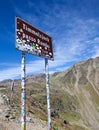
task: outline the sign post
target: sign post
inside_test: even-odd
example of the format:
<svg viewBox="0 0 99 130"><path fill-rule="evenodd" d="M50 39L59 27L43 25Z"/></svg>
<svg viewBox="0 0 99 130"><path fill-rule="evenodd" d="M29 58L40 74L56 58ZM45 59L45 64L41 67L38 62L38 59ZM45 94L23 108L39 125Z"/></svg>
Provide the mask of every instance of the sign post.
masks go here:
<svg viewBox="0 0 99 130"><path fill-rule="evenodd" d="M46 84L47 98L47 105L48 119L48 130L52 130L51 121L51 116L50 103L50 86L49 79L49 75L48 62L48 56L46 56L45 61L45 66L46 80Z"/></svg>
<svg viewBox="0 0 99 130"><path fill-rule="evenodd" d="M14 89L14 79L11 84L11 96L10 103L10 107L14 106L13 105L13 101Z"/></svg>
<svg viewBox="0 0 99 130"><path fill-rule="evenodd" d="M21 76L22 76L21 79L22 86L21 91L21 130L26 130L26 84L25 71L25 52L22 51L22 60L21 73L22 73Z"/></svg>
<svg viewBox="0 0 99 130"><path fill-rule="evenodd" d="M18 50L22 51L22 80L22 84L21 101L22 104L21 109L21 122L22 122L21 126L21 130L26 130L26 87L25 70L25 52L28 53L34 54L35 56L39 56L43 58L45 58L45 65L46 79L46 83L47 97L47 101L48 117L48 130L52 130L51 125L51 120L50 103L50 88L49 81L48 64L48 60L54 60L53 56L52 41L51 37L50 36L46 34L34 27L29 24L21 19L17 17L16 18L16 37L15 46Z"/></svg>
<svg viewBox="0 0 99 130"><path fill-rule="evenodd" d="M35 28L21 19L17 17L16 18L16 49L20 50L21 51L28 52L26 53L31 53L37 56L39 56L43 58L47 57L45 56L47 55L49 56L49 60L53 60L53 54L52 45L52 41L51 37L39 30Z"/></svg>

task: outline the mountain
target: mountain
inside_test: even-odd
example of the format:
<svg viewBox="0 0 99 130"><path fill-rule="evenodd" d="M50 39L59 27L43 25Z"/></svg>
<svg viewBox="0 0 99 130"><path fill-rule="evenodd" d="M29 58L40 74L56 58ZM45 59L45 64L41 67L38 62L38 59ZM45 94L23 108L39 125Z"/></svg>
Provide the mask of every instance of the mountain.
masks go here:
<svg viewBox="0 0 99 130"><path fill-rule="evenodd" d="M76 98L76 102L74 102L75 105L73 106L76 106L75 109L79 115L80 116L78 121L76 122L79 124L83 126L87 127L91 130L98 130L99 128L99 57L93 59L92 58L87 60L88 61L83 61L76 64L72 66L72 67L65 71L61 73L54 76L53 81L56 80L58 80L54 82L58 83L58 87L62 89L63 89L64 93L65 92L72 96L70 97Z"/></svg>
<svg viewBox="0 0 99 130"><path fill-rule="evenodd" d="M85 61L82 61L74 65L65 71L63 72L58 72L51 75L50 76L50 84L51 96L50 94L51 100L51 113L53 129L56 130L66 130L64 129L71 130L99 130L99 57L95 57L97 58L92 58ZM39 118L46 121L47 120L46 99L45 74L39 74L35 75L27 76L26 90L27 92L27 106L26 104L27 110L27 114L32 113L30 114L34 115ZM20 116L20 106L21 84L21 80L15 80L14 84L15 84L14 90L13 101L14 106L17 106L18 112L17 116ZM5 89L1 89L1 93L7 95L11 100L11 91L10 89L11 85L11 81L9 80L7 81L2 81L0 84L0 88L7 88Z"/></svg>

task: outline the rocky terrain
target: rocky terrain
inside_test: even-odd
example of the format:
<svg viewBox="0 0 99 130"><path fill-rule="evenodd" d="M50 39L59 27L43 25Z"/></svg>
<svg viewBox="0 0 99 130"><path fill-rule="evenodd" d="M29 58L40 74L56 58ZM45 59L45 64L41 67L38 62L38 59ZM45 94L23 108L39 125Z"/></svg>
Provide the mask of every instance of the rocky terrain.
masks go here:
<svg viewBox="0 0 99 130"><path fill-rule="evenodd" d="M18 108L14 106L12 107L10 106L8 102L7 97L3 97L5 96L0 94L0 130L20 130L21 128L20 116L17 116ZM32 129L39 130L46 130L47 128L46 122L41 120L38 118L30 114L27 116L26 122L27 120L27 128L30 130L34 130Z"/></svg>
<svg viewBox="0 0 99 130"><path fill-rule="evenodd" d="M99 128L99 57L98 57L94 59L88 59L87 61L83 61L78 63L74 65L66 71L56 75L54 78L55 79L57 79L57 81L61 82L61 86L60 87L69 94L74 97L76 97L76 103L79 105L76 105L77 114L78 113L80 114L80 118L79 118L78 122L75 122L91 130L98 130Z"/></svg>
<svg viewBox="0 0 99 130"><path fill-rule="evenodd" d="M93 59L92 58L85 61L80 62L74 65L65 71L63 72L58 72L51 75L50 76L51 101L51 113L53 130L99 130L99 57L97 57ZM36 130L42 130L47 129L47 120L46 99L46 94L45 79L45 75L43 74L37 74L39 75L35 75L27 76L26 90L27 92L27 100L26 104L27 112L27 129L30 130L34 128ZM10 130L17 128L17 130L20 129L20 108L21 104L20 100L21 96L21 81L19 80L15 80L14 83L14 92L12 95L11 90L11 85L12 81L10 80L7 80L0 82L0 94L1 92L0 99L0 130ZM12 106L9 106L9 102L4 100L4 95L6 95L8 99L9 99L12 104ZM11 126L13 127L8 127Z"/></svg>

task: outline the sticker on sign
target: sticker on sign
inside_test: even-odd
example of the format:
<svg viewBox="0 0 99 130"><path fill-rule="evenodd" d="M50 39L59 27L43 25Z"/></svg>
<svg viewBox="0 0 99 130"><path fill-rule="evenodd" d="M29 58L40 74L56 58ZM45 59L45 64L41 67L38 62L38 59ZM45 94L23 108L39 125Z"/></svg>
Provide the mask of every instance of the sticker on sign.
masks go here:
<svg viewBox="0 0 99 130"><path fill-rule="evenodd" d="M29 53L31 53L37 56L43 57L44 59L47 55L49 58L49 60L54 60L53 56L52 41L51 37L41 31L34 27L29 24L23 20L17 17L16 18L16 41L15 45L18 50L23 51Z"/></svg>

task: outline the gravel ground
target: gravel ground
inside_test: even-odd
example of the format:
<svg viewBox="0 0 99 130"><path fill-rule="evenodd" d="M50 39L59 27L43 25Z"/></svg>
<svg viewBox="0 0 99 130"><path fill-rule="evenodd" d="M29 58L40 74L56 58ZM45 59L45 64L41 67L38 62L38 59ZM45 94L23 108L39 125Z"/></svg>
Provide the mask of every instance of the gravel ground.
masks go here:
<svg viewBox="0 0 99 130"><path fill-rule="evenodd" d="M20 118L18 121L14 119L14 120L9 119L9 121L5 116L6 111L7 113L8 107L7 105L6 105L4 100L1 94L0 95L0 130L21 130L21 125ZM29 130L47 130L47 122L45 122L37 118L32 116L33 117L27 117L26 129Z"/></svg>

